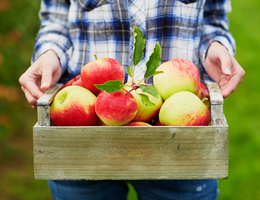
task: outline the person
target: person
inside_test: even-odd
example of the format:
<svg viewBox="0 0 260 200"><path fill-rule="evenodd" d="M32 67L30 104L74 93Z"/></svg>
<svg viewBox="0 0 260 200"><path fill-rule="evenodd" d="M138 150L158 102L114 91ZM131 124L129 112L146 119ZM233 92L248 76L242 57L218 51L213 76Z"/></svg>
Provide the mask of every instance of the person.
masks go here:
<svg viewBox="0 0 260 200"><path fill-rule="evenodd" d="M144 55L136 70L137 78L143 76L145 64L152 52L156 42L159 41L161 48L161 63L176 58L183 58L192 61L198 68L201 74L206 73L218 84L224 98L230 95L237 87L246 73L234 57L235 51L235 42L228 28L228 14L231 10L230 0L133 0L42 0L39 14L41 21L41 26L35 42L31 65L19 79L23 91L30 105L35 109L37 101L47 89L58 82L65 82L79 74L85 64L94 60L94 53L98 58L109 57L114 58L120 62L126 71L127 66L132 66L132 55L134 39L133 28L135 24L142 30L146 39L146 46L144 50ZM106 180L102 181L82 180L49 180L49 185L54 199L125 199L127 192L127 182L131 183L137 192L139 200L161 199L216 199L218 195L217 180L160 180L116 181Z"/></svg>

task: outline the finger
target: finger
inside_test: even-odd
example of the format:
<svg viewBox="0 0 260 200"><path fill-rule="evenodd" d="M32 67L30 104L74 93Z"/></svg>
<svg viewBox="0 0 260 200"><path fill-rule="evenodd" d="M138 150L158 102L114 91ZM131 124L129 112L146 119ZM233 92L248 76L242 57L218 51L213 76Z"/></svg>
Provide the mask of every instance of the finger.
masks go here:
<svg viewBox="0 0 260 200"><path fill-rule="evenodd" d="M231 69L232 67L231 55L226 51L226 52L221 54L220 56L221 68L223 73L230 76L232 73Z"/></svg>
<svg viewBox="0 0 260 200"><path fill-rule="evenodd" d="M236 75L232 76L227 85L224 86L220 88L222 93L223 98L225 98L231 94L233 92L234 92L237 87L241 82L243 78L240 74L234 74Z"/></svg>
<svg viewBox="0 0 260 200"><path fill-rule="evenodd" d="M52 68L46 67L42 72L41 88L42 90L46 90L51 87L52 81L52 76L53 72Z"/></svg>
<svg viewBox="0 0 260 200"><path fill-rule="evenodd" d="M25 82L22 86L26 89L23 90L25 91L31 95L33 97L37 99L39 99L43 94L43 93L40 89L38 85L37 86L34 82L30 81Z"/></svg>
<svg viewBox="0 0 260 200"><path fill-rule="evenodd" d="M39 81L37 77L36 78L32 78L29 76L26 75L28 74L23 74L19 79L19 81L22 87L22 89L25 93L25 91L29 92L32 96L38 99L39 98L43 95L43 93L40 89L38 85L39 85Z"/></svg>
<svg viewBox="0 0 260 200"><path fill-rule="evenodd" d="M22 89L29 104L34 108L38 107L37 106L37 102L38 98L33 96L34 95L30 95L32 94L26 89L22 86Z"/></svg>

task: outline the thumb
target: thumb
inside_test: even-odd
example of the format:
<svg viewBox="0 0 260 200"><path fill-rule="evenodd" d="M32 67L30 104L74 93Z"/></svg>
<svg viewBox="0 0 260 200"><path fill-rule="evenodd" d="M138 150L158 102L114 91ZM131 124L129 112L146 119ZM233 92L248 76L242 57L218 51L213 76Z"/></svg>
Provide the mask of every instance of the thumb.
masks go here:
<svg viewBox="0 0 260 200"><path fill-rule="evenodd" d="M46 90L51 87L52 79L52 73L53 73L51 69L51 68L46 67L46 68L43 69L42 73L41 88L42 90Z"/></svg>
<svg viewBox="0 0 260 200"><path fill-rule="evenodd" d="M231 74L231 68L232 62L230 56L231 55L227 52L223 53L222 53L220 57L221 66L222 70L223 73L230 76Z"/></svg>

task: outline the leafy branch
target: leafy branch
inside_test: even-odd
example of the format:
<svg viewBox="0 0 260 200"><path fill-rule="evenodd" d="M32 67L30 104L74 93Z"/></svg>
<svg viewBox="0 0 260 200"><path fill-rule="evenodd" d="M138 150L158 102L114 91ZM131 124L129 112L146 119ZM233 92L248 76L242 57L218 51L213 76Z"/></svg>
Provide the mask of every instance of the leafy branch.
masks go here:
<svg viewBox="0 0 260 200"><path fill-rule="evenodd" d="M146 70L143 79L139 81L141 82L135 83L134 80L134 75L135 69L138 64L141 60L144 54L144 50L146 41L146 39L144 36L142 31L135 25L134 28L134 34L133 59L133 63L134 67L128 67L127 70L127 74L132 78L132 82L131 89L128 91L130 92L139 88L141 89L143 93L139 93L140 96L142 101L145 105L150 106L154 105L149 99L149 98L145 93L149 94L157 98L158 98L158 93L156 89L153 85L149 85L148 83L148 79L153 76L164 72L160 71L156 71L157 66L158 66L161 61L161 48L159 42L157 42L150 57L146 64ZM121 81L117 80L115 81L109 81L103 84L97 85L99 84L95 84L96 87L101 90L104 90L109 93L120 91L124 86ZM144 85L143 82L146 78L146 82Z"/></svg>

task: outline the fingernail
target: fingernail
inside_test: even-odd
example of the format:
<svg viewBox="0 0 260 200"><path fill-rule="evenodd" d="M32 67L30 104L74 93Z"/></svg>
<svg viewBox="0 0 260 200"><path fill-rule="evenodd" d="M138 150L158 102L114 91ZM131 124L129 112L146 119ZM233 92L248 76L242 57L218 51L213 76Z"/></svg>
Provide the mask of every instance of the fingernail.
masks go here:
<svg viewBox="0 0 260 200"><path fill-rule="evenodd" d="M41 89L45 89L48 85L48 84L49 83L46 82L42 83L41 88Z"/></svg>
<svg viewBox="0 0 260 200"><path fill-rule="evenodd" d="M225 68L225 71L224 69L225 74L230 75L231 75L231 70L229 68Z"/></svg>

